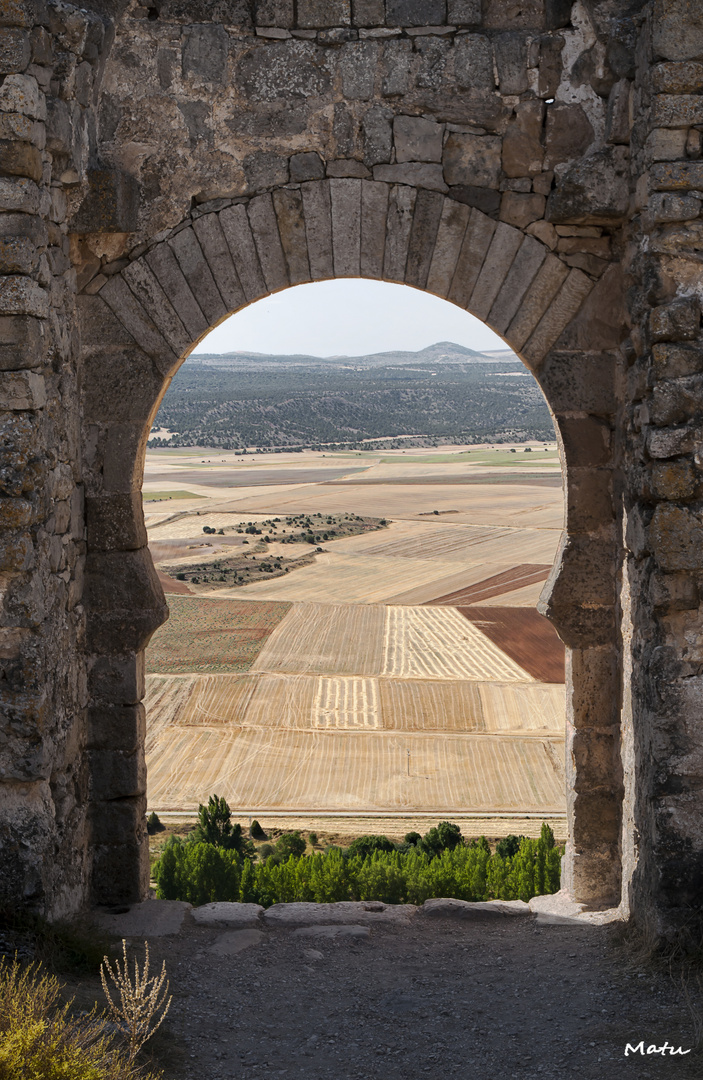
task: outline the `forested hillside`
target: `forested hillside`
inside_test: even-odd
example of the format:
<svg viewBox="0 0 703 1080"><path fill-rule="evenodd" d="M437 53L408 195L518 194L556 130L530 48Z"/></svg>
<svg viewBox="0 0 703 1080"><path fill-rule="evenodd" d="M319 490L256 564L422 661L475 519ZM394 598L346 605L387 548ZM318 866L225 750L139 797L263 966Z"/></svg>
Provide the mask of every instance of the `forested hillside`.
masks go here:
<svg viewBox="0 0 703 1080"><path fill-rule="evenodd" d="M158 413L150 446L198 446L223 448L355 446L366 439L383 439L389 447L397 436L414 436L413 443L498 441L553 438L553 429L546 404L537 384L516 356L508 351L484 355L444 341L417 353L389 353L363 357L320 358L300 356L260 356L256 354L201 355L189 358L175 377ZM178 433L167 439L162 432Z"/></svg>

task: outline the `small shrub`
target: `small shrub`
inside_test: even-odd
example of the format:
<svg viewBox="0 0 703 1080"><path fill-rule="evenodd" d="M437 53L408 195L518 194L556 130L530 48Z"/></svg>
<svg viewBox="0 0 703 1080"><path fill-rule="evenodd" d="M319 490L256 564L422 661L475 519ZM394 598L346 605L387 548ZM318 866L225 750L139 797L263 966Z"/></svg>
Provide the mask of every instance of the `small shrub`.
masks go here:
<svg viewBox="0 0 703 1080"><path fill-rule="evenodd" d="M308 832L308 839L312 847L316 847L318 844L318 834L315 832Z"/></svg>
<svg viewBox="0 0 703 1080"><path fill-rule="evenodd" d="M165 826L161 822L156 812L152 812L147 819L147 831L149 835L153 835L165 830Z"/></svg>
<svg viewBox="0 0 703 1080"><path fill-rule="evenodd" d="M267 836L257 819L254 819L251 824L250 829L250 836L256 840L263 840L267 839Z"/></svg>
<svg viewBox="0 0 703 1080"><path fill-rule="evenodd" d="M0 1079L5 1080L129 1080L157 1080L156 1076L135 1066L133 1057L120 1046L118 1035L97 1011L75 1017L71 1014L72 1002L60 1005L61 985L56 978L45 973L37 962L23 969L17 962L9 963L3 959L0 963Z"/></svg>
<svg viewBox="0 0 703 1080"><path fill-rule="evenodd" d="M511 834L499 841L496 846L495 853L503 858L512 857L517 854L521 841L524 837Z"/></svg>
<svg viewBox="0 0 703 1080"><path fill-rule="evenodd" d="M411 831L404 836L404 843L408 845L417 846L421 843L422 839L422 835L415 831Z"/></svg>

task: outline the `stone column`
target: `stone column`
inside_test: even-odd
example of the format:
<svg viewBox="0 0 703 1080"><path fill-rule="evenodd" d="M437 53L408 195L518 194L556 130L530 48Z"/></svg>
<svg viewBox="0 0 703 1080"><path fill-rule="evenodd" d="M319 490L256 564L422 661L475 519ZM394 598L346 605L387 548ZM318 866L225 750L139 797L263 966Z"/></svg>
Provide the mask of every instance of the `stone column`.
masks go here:
<svg viewBox="0 0 703 1080"><path fill-rule="evenodd" d="M74 302L76 285L68 234L72 192L80 190L87 162L89 109L105 39L105 25L99 17L66 7L48 7L33 0L18 0L0 7L0 261L0 529L0 894L4 902L26 904L53 917L72 912L84 903L88 874L85 849L88 778L85 756L86 675L83 657L85 622L81 599L86 548L82 478L79 461L80 424Z"/></svg>
<svg viewBox="0 0 703 1080"><path fill-rule="evenodd" d="M703 524L700 499L703 494L703 341L700 322L702 217L703 35L695 4L657 1L641 29L631 112L637 119L633 133L633 170L638 179L629 248L629 303L633 330L628 345L628 403L623 422L627 470L625 535L626 553L621 600L627 634L623 720L623 751L627 780L623 841L626 900L637 920L658 934L671 935L686 927L700 930L703 889L703 765L701 726L703 695L703 624L699 593L703 570Z"/></svg>

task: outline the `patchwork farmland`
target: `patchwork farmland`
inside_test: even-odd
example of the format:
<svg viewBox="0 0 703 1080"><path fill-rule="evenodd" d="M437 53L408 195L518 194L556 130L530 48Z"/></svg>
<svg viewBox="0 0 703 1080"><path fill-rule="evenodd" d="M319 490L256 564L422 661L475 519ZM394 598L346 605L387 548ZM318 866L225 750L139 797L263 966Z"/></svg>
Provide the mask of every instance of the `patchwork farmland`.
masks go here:
<svg viewBox="0 0 703 1080"><path fill-rule="evenodd" d="M563 511L554 450L528 473L507 470L505 452L492 464L490 448L482 455L473 448L467 454L426 451L416 463L403 454L278 454L248 461L241 473L235 454L215 463L162 450L148 453L145 492L186 489L173 508L145 503L151 550L168 595L171 620L155 634L147 654L148 802L158 812L191 814L212 791L224 796L237 813L313 822L328 814L411 815L543 815L560 820L564 812L564 650L551 626L534 609L558 546ZM286 572L229 579L218 567L235 549L253 566L288 566ZM284 526L289 514L309 521L310 542L291 545ZM366 531L322 539L323 530L348 515ZM187 570L196 560L205 570L196 582Z"/></svg>

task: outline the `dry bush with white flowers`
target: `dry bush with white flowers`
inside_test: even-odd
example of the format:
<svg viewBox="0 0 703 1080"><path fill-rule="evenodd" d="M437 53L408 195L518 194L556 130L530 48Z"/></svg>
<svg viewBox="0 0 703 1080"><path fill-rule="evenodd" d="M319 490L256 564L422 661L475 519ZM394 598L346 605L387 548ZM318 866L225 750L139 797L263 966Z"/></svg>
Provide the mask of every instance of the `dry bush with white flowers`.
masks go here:
<svg viewBox="0 0 703 1080"><path fill-rule="evenodd" d="M140 972L138 960L134 959L133 978L129 972L126 942L123 938L122 945L122 964L118 958L112 966L106 955L101 966L101 978L103 990L107 999L109 1016L127 1038L129 1044L130 1060L133 1061L140 1049L159 1027L168 1012L173 997L168 996L169 984L164 961L160 974L149 977L149 944L145 941L145 962ZM114 1001L108 981L108 975L116 991Z"/></svg>

